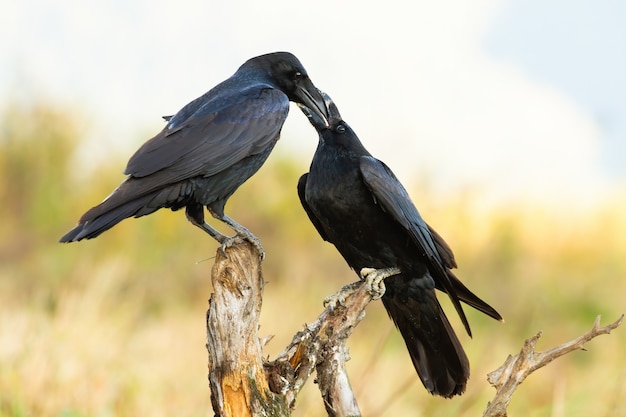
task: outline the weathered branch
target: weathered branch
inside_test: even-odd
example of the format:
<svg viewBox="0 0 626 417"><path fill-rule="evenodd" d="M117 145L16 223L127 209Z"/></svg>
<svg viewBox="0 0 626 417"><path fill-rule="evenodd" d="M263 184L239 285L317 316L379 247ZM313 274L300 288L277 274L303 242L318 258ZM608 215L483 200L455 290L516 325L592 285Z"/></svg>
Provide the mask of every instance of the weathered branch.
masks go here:
<svg viewBox="0 0 626 417"><path fill-rule="evenodd" d="M345 343L355 327L365 315L364 310L371 300L371 296L366 290L364 285L360 285L353 293L346 297L343 304L333 308L327 307L314 322L307 324L303 330L297 333L285 350L273 361L266 364L267 373L274 376L270 379L275 381L280 380L275 375L285 368L290 368L291 379L282 379L283 385L276 388L285 394L289 405L293 408L298 393L314 369L317 373L317 381L329 416L359 416L360 412L346 372L345 364L349 357Z"/></svg>
<svg viewBox="0 0 626 417"><path fill-rule="evenodd" d="M211 296L206 318L209 377L213 410L216 416L288 416L289 412L283 397L275 394L270 390L263 370L262 355L262 348L257 335L262 301L263 281L259 255L254 246L246 241L222 250L218 249L215 263L212 270L212 280L214 292Z"/></svg>
<svg viewBox="0 0 626 417"><path fill-rule="evenodd" d="M495 387L497 391L493 400L489 404L483 415L485 417L506 417L508 405L514 392L527 376L561 356L576 350L584 349L584 344L596 337L603 334L608 334L622 323L624 314L618 320L604 327L600 327L600 316L597 317L591 329L580 337L543 352L535 352L534 347L541 336L541 332L526 340L519 354L514 357L509 356L501 367L486 376L490 384Z"/></svg>

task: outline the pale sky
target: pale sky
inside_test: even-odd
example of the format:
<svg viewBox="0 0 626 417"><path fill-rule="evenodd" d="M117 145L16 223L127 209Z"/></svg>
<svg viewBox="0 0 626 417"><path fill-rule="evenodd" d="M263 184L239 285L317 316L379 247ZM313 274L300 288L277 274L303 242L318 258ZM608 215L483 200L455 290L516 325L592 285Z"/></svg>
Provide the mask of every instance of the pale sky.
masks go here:
<svg viewBox="0 0 626 417"><path fill-rule="evenodd" d="M496 198L529 197L587 200L626 180L626 1L617 0L553 0L399 1L375 2L323 0L308 4L284 0L238 0L223 2L184 0L173 2L102 0L79 2L72 0L20 0L3 4L0 20L0 106L12 100L35 101L43 98L76 113L87 121L85 163L112 148L129 154L163 127L160 116L173 113L233 73L242 62L255 55L280 50L292 51L303 62L316 86L328 93L369 150L389 165L406 184L424 175L437 191L454 192L470 186ZM318 137L297 107L293 107L276 152L296 154L310 160ZM120 173L127 160L119 160Z"/></svg>

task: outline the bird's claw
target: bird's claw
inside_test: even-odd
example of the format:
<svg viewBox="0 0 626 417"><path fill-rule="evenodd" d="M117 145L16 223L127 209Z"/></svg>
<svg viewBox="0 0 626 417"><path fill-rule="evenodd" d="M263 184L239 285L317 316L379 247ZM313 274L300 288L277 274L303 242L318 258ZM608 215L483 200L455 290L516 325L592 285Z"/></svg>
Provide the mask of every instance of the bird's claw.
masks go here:
<svg viewBox="0 0 626 417"><path fill-rule="evenodd" d="M365 268L361 268L360 275L361 281L357 281L344 286L336 293L325 298L323 302L325 307L329 308L332 311L339 306L345 307L345 300L360 287L363 280L367 293L375 300L381 298L384 294L386 289L383 281L385 278L402 273L397 267L383 269Z"/></svg>
<svg viewBox="0 0 626 417"><path fill-rule="evenodd" d="M245 239L252 244L257 250L259 254L261 262L265 259L265 252L261 244L260 240L253 235L250 234L248 235L237 234L231 237L227 237L226 239L222 240L220 249L225 256L225 250L237 244L242 243Z"/></svg>
<svg viewBox="0 0 626 417"><path fill-rule="evenodd" d="M356 291L360 285L360 281L359 281L343 286L338 292L327 297L323 301L324 308L328 308L333 311L339 306L345 307L345 301L347 297Z"/></svg>
<svg viewBox="0 0 626 417"><path fill-rule="evenodd" d="M243 242L243 239L237 235L233 235L235 236L227 237L221 240L221 244L220 249L223 255L226 255L226 249L230 248L236 245Z"/></svg>
<svg viewBox="0 0 626 417"><path fill-rule="evenodd" d="M265 252L263 247L259 239L255 236L251 234L248 234L241 237L253 244L259 253L260 259L262 262L265 258Z"/></svg>
<svg viewBox="0 0 626 417"><path fill-rule="evenodd" d="M389 268L380 269L368 268L362 268L359 275L365 283L366 290L373 300L377 300L383 296L386 290L384 279L394 275L400 274L402 272L396 267Z"/></svg>

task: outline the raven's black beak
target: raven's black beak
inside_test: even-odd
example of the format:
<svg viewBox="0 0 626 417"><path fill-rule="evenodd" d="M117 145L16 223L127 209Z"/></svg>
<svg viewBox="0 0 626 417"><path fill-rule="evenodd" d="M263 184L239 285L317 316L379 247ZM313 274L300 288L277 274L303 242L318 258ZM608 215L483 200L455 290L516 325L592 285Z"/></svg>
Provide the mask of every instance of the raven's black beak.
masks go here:
<svg viewBox="0 0 626 417"><path fill-rule="evenodd" d="M328 94L318 90L322 103L321 108L317 107L317 112L315 108L301 104L298 104L303 113L309 118L311 124L318 130L322 130L334 126L342 120L339 112L336 106Z"/></svg>
<svg viewBox="0 0 626 417"><path fill-rule="evenodd" d="M324 92L320 91L323 98L325 107L327 112L327 121L329 126L334 126L341 122L342 118L337 107L334 102L329 95Z"/></svg>
<svg viewBox="0 0 626 417"><path fill-rule="evenodd" d="M314 126L321 123L323 127L328 127L329 113L325 98L323 93L315 87L311 81L307 80L308 81L298 86L298 90L297 94L300 99L298 105L300 108L309 118Z"/></svg>

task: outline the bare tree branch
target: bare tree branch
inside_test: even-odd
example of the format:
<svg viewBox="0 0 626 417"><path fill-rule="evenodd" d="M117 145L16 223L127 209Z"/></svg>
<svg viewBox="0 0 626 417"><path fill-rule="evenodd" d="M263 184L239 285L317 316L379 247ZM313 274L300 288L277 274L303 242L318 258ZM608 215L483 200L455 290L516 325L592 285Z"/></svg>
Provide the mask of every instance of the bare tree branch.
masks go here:
<svg viewBox="0 0 626 417"><path fill-rule="evenodd" d="M485 417L507 417L507 408L513 394L517 388L524 380L530 374L553 361L557 358L573 351L580 349L584 350L584 344L596 337L603 334L608 334L622 323L624 314L618 320L604 327L600 327L600 316L597 317L591 329L580 337L543 352L535 352L534 349L538 340L541 336L541 332L526 340L519 354L514 357L509 356L501 367L487 375L488 383L495 387L497 391L493 401L489 403L483 415Z"/></svg>
<svg viewBox="0 0 626 417"><path fill-rule="evenodd" d="M359 285L353 293L346 297L342 305L338 305L334 308L327 307L314 322L306 325L304 330L298 332L286 349L273 361L266 364L267 374L274 375L282 369L289 367L293 370L291 380L283 380L284 384L279 389L286 395L289 406L293 407L298 393L314 369L317 373L317 379L327 412L329 416L360 416L360 412L346 372L345 364L349 357L345 343L355 327L365 315L364 310L372 299L370 294L366 290L364 285ZM278 380L275 376L269 380Z"/></svg>
<svg viewBox="0 0 626 417"><path fill-rule="evenodd" d="M261 345L258 336L259 318L262 302L263 281L259 254L252 244L244 242L222 250L218 249L215 263L212 270L212 280L214 292L210 297L206 320L209 373L212 406L216 416L286 416L290 414L283 397L275 394L270 390L263 370Z"/></svg>

